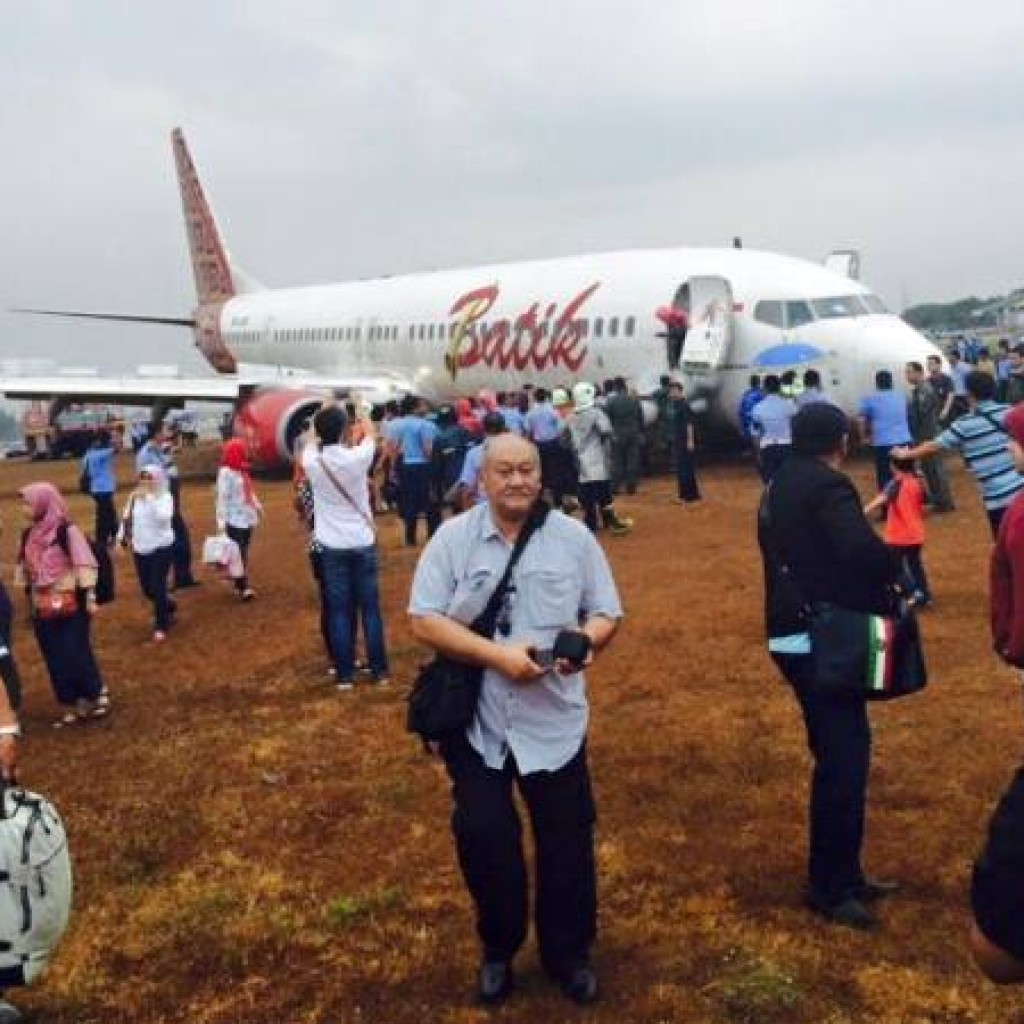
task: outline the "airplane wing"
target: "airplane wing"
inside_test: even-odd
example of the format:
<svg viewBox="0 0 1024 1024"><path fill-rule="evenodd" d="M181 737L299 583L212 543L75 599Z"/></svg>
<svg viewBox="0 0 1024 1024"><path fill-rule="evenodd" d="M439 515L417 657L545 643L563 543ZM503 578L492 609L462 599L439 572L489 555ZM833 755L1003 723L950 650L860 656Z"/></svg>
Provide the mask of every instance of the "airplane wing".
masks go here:
<svg viewBox="0 0 1024 1024"><path fill-rule="evenodd" d="M47 400L59 397L71 398L81 402L97 402L126 405L145 406L168 400L234 401L238 397L240 384L237 378L202 378L130 376L120 377L82 376L53 374L45 376L13 376L0 378L0 394L11 400Z"/></svg>
<svg viewBox="0 0 1024 1024"><path fill-rule="evenodd" d="M0 377L0 394L15 400L47 400L59 397L78 401L137 406L146 406L163 402L188 401L235 402L244 392L256 389L282 389L308 391L325 395L358 392L371 402L381 402L400 397L411 390L411 385L399 375L325 377L303 372L282 371L270 373L256 371L205 377L130 375L116 377L64 374Z"/></svg>

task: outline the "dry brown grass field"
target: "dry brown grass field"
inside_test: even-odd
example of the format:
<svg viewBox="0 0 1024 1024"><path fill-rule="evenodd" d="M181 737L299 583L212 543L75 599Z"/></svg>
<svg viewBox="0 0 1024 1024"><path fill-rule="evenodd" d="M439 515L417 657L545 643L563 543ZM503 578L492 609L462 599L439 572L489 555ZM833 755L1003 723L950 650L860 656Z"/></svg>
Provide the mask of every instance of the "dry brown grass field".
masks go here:
<svg viewBox="0 0 1024 1024"><path fill-rule="evenodd" d="M596 952L604 999L585 1012L566 1003L541 975L532 942L519 957L521 991L502 1009L485 1013L470 998L478 951L448 829L448 789L443 773L404 731L405 693L421 653L410 638L403 611L416 554L400 548L398 523L382 520L384 610L396 677L391 689L338 695L327 681L303 543L283 480L260 482L268 516L253 545L255 603L242 605L214 579L180 597L180 624L162 648L148 643L149 621L124 562L119 600L96 623L97 652L113 695L113 714L104 722L58 732L48 728L55 709L33 640L20 622L15 647L27 688L22 780L52 797L67 820L78 879L72 925L43 983L17 1000L40 1023L365 1024L594 1021L837 1024L1002 1024L1024 1020L1021 995L998 991L976 975L965 952L969 868L992 806L1022 753L1021 688L990 652L986 611L988 535L973 483L958 467L953 476L959 512L931 521L926 556L937 605L923 620L932 679L926 694L873 710L875 732L867 860L872 871L904 882L902 895L883 906L884 931L868 936L829 928L801 910L808 758L796 706L766 658L762 637L760 568L752 531L758 487L748 466L722 464L701 474L707 501L695 509L673 505L668 480L645 481L641 495L622 503L637 525L632 536L604 541L629 614L617 641L591 671L591 760L598 802L601 935ZM8 580L19 524L16 489L32 479L49 478L74 492L75 466L0 464L3 573ZM186 482L185 505L197 548L212 525L211 479L197 472ZM92 502L75 492L70 501L81 522L92 525ZM851 469L867 496L868 464Z"/></svg>

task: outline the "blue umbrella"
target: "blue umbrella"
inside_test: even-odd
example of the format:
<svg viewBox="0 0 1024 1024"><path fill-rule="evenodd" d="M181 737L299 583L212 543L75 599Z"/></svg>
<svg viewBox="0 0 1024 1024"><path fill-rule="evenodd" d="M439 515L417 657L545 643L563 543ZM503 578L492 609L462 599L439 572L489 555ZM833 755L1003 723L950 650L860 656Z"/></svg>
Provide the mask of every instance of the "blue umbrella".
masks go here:
<svg viewBox="0 0 1024 1024"><path fill-rule="evenodd" d="M825 353L821 350L808 344L800 343L779 344L768 348L757 354L751 364L756 367L789 367L816 361L825 357Z"/></svg>

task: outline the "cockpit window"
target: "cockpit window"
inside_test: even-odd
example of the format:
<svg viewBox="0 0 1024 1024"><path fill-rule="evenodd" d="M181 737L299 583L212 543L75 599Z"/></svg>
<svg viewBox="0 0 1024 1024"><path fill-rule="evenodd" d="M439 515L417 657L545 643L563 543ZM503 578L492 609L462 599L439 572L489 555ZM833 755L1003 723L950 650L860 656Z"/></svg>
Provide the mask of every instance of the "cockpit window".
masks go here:
<svg viewBox="0 0 1024 1024"><path fill-rule="evenodd" d="M778 328L784 328L784 319L783 302L774 300L762 300L757 303L754 310L754 316L757 321Z"/></svg>
<svg viewBox="0 0 1024 1024"><path fill-rule="evenodd" d="M786 326L791 329L802 326L813 321L814 317L808 302L801 300L793 300L785 302Z"/></svg>
<svg viewBox="0 0 1024 1024"><path fill-rule="evenodd" d="M754 318L759 322L781 329L795 329L819 319L830 319L854 317L870 314L883 314L888 312L884 303L876 295L868 293L860 295L848 295L806 300L801 299L781 300L761 300L754 306Z"/></svg>
<svg viewBox="0 0 1024 1024"><path fill-rule="evenodd" d="M816 317L823 319L852 317L866 314L868 310L858 295L847 295L811 300L811 305Z"/></svg>

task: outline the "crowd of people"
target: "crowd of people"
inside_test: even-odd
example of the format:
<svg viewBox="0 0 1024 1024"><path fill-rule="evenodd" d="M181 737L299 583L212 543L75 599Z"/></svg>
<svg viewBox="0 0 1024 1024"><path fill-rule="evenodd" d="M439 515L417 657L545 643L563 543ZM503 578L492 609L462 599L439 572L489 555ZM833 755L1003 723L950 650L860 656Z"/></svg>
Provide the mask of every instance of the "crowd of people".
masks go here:
<svg viewBox="0 0 1024 1024"><path fill-rule="evenodd" d="M570 1000L590 1004L600 990L589 952L597 931L594 806L586 753L588 717L585 671L613 639L623 613L609 562L595 534L627 534L634 524L616 508L616 495L637 493L645 464L672 466L681 504L701 501L694 463L696 422L681 381L665 377L653 398L654 419L624 379L468 399L434 408L415 395L383 408L326 402L297 442L294 479L295 510L308 535L308 561L320 595L320 630L334 686L351 694L360 675L382 688L392 680L380 591L379 516L396 511L405 545L416 548L426 532L407 604L413 635L440 655L481 668L481 694L471 726L429 747L443 761L453 785L453 829L459 864L474 904L481 952L476 994L487 1004L501 1003L514 990L513 960L528 931L527 870L514 791L518 790L533 825L536 882L535 919L542 964ZM1005 378L953 355L949 375L938 360L905 366L906 393L881 369L854 423L832 402L815 370L753 378L738 411L765 484L757 522L765 574L768 653L797 700L812 758L806 903L833 924L864 929L880 924L873 903L896 892L896 884L868 876L861 861L871 742L867 700L825 694L816 682L806 610L822 601L881 616L899 599L923 610L935 599L923 562L925 512L955 509L942 454L957 450L977 479L996 543L992 566L992 627L997 651L1008 663L1024 667L1024 446L1024 407L1002 403L1024 379L1024 350L1007 350ZM129 551L142 596L152 607L152 642L167 642L179 611L177 591L197 585L171 430L159 430L137 445L134 483L119 516L113 444L102 434L84 459L81 485L97 506L92 541L70 520L67 503L51 483L32 484L21 491L26 522L18 553L18 579L28 592L34 632L61 712L55 723L61 728L108 715L111 697L92 649L91 623L103 589L107 549ZM1024 769L998 807L973 880L974 952L983 970L998 981L1024 980ZM239 602L254 600L248 555L263 514L241 440L224 442L210 513ZM12 651L10 600L0 586L0 769L9 780L16 774L20 683ZM864 503L841 467L856 432L873 449L877 494ZM489 636L471 628L497 588L502 598Z"/></svg>

